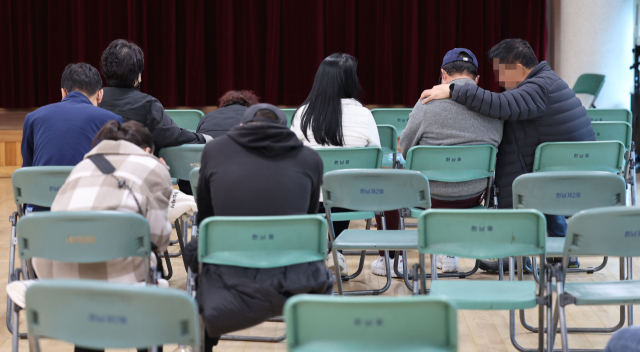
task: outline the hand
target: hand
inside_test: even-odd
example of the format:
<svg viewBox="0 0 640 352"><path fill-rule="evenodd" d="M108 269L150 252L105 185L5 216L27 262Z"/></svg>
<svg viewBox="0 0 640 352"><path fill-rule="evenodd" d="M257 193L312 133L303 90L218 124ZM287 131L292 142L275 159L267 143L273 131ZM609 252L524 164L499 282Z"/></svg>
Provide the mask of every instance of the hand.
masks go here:
<svg viewBox="0 0 640 352"><path fill-rule="evenodd" d="M449 89L450 84L441 84L433 87L432 89L424 90L420 96L420 100L422 100L422 104L426 104L428 102L432 100L444 99L448 99L450 96L450 87Z"/></svg>
<svg viewBox="0 0 640 352"><path fill-rule="evenodd" d="M159 162L166 166L167 166L167 165L164 159L162 158L157 159L159 160Z"/></svg>

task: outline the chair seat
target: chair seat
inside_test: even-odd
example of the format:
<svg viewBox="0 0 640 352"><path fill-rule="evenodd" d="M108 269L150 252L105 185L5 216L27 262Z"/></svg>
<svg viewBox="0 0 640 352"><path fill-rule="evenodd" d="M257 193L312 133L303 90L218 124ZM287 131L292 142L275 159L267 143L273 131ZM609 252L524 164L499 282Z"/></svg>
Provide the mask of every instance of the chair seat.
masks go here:
<svg viewBox="0 0 640 352"><path fill-rule="evenodd" d="M345 230L338 236L332 244L332 249L356 249L389 250L418 249L418 235L417 230Z"/></svg>
<svg viewBox="0 0 640 352"><path fill-rule="evenodd" d="M545 252L546 256L563 256L563 252L565 243L565 238L563 237L547 237L546 240L546 245Z"/></svg>
<svg viewBox="0 0 640 352"><path fill-rule="evenodd" d="M611 305L640 304L640 280L635 280L631 281L592 282L565 282L565 293L569 294L575 298L575 305ZM556 290L554 285L554 291Z"/></svg>
<svg viewBox="0 0 640 352"><path fill-rule="evenodd" d="M504 310L527 309L537 306L537 300L536 285L534 281L493 281L479 280L475 281L463 280L437 280L432 282L429 295L431 296L444 298L453 302L458 309L481 310Z"/></svg>
<svg viewBox="0 0 640 352"><path fill-rule="evenodd" d="M352 211L354 212L349 212L333 213L332 211L331 217L332 221L344 221L359 220L363 220L370 219L375 217L375 212Z"/></svg>
<svg viewBox="0 0 640 352"><path fill-rule="evenodd" d="M328 351L337 352L378 352L378 351L382 352L393 351L393 350L406 352L452 352L452 350L447 348L427 346L417 344L409 342L405 343L387 344L368 344L348 342L319 341L317 342L312 342L301 345L290 350L292 352L324 352Z"/></svg>

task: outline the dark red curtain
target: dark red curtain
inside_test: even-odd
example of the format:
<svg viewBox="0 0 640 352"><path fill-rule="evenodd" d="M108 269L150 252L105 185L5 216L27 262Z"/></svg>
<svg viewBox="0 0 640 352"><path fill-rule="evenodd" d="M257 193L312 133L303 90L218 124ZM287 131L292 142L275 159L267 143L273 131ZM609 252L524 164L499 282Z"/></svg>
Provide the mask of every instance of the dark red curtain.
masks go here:
<svg viewBox="0 0 640 352"><path fill-rule="evenodd" d="M498 90L486 52L503 38L519 37L528 40L541 61L546 58L545 0L459 0L455 1L387 0L185 0L0 0L0 108L28 108L60 101L59 81L63 68L70 62L87 62L99 68L101 52L113 39L124 38L141 45L145 55L142 89L160 100L166 107L217 105L217 98L229 89L252 89L265 101L274 104L296 106L304 100L310 90L317 67L324 57L334 52L347 52L359 59L358 73L364 90L363 102L368 104L413 106L422 90L437 84L443 55L453 47L464 47L474 51L480 62L481 87Z"/></svg>

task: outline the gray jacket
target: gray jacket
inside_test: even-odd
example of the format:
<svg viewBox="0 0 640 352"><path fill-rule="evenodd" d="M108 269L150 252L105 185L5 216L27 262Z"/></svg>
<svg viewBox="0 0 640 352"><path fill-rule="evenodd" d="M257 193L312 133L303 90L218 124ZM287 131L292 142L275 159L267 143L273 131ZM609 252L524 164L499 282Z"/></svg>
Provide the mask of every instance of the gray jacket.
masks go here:
<svg viewBox="0 0 640 352"><path fill-rule="evenodd" d="M489 118L469 110L464 106L446 98L445 100L435 100L423 105L421 101L418 101L410 114L410 119L400 138L400 143L403 155L406 159L407 153L412 146L421 145L446 146L489 144L497 147L502 139L503 129L502 121ZM484 179L453 183L430 181L431 198L443 200L458 200L471 198L479 195L486 189L488 180ZM450 81L456 85L471 84L476 85L472 79L462 78Z"/></svg>

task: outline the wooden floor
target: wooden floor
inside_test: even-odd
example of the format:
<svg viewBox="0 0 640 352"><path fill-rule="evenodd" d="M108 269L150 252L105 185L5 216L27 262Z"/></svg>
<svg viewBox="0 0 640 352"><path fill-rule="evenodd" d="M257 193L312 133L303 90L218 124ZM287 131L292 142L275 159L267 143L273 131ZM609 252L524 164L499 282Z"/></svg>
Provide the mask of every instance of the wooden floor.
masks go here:
<svg viewBox="0 0 640 352"><path fill-rule="evenodd" d="M469 352L478 351L516 351L509 340L509 320L507 311L467 311L458 312L458 327L459 351ZM10 223L6 220L14 210L10 179L0 177L0 269L0 276L3 281L2 287L6 286L9 251ZM619 308L615 306L580 307L570 306L567 310L568 326L593 327L613 326L618 322ZM261 343L226 341L221 341L215 351L221 352L260 351L286 351L286 343ZM371 275L370 264L377 257L368 255L365 268L360 277L344 284L346 290L378 288L384 286L385 278ZM568 276L568 281L595 281L616 280L619 276L619 258L610 258L609 262L604 270L590 275L584 274L573 274ZM611 334L570 334L569 338L570 348L604 348ZM267 336L279 336L285 332L284 323L265 323L237 333ZM169 281L172 287L185 289L186 277L181 257L172 260L174 268L174 277ZM516 327L518 342L525 347L534 348L538 336L527 331L517 322ZM42 340L43 351L72 351L72 345L58 341ZM388 296L410 295L400 279L394 279L391 288L383 295ZM11 335L3 326L0 330L0 352L7 352L11 350ZM582 266L597 266L600 262L601 258L580 258ZM480 279L497 280L497 276L480 272L467 279L476 280ZM347 256L349 271L353 272L357 269L358 258L354 256ZM536 326L537 310L531 309L526 312L528 322ZM472 268L475 261L462 258L460 268L465 271ZM4 308L6 304L6 296L3 290L0 294L0 305L4 322ZM638 279L640 271L640 260L634 260L634 279ZM417 261L417 254L409 252L409 266ZM351 228L364 228L364 221L354 221ZM22 340L19 347L23 351L28 351L27 340ZM173 352L177 346L165 346L165 351ZM636 309L635 320L640 319L640 309ZM526 280L532 280L531 275L526 275ZM24 331L25 327L23 323L20 330ZM402 323L399 318L398 324Z"/></svg>

